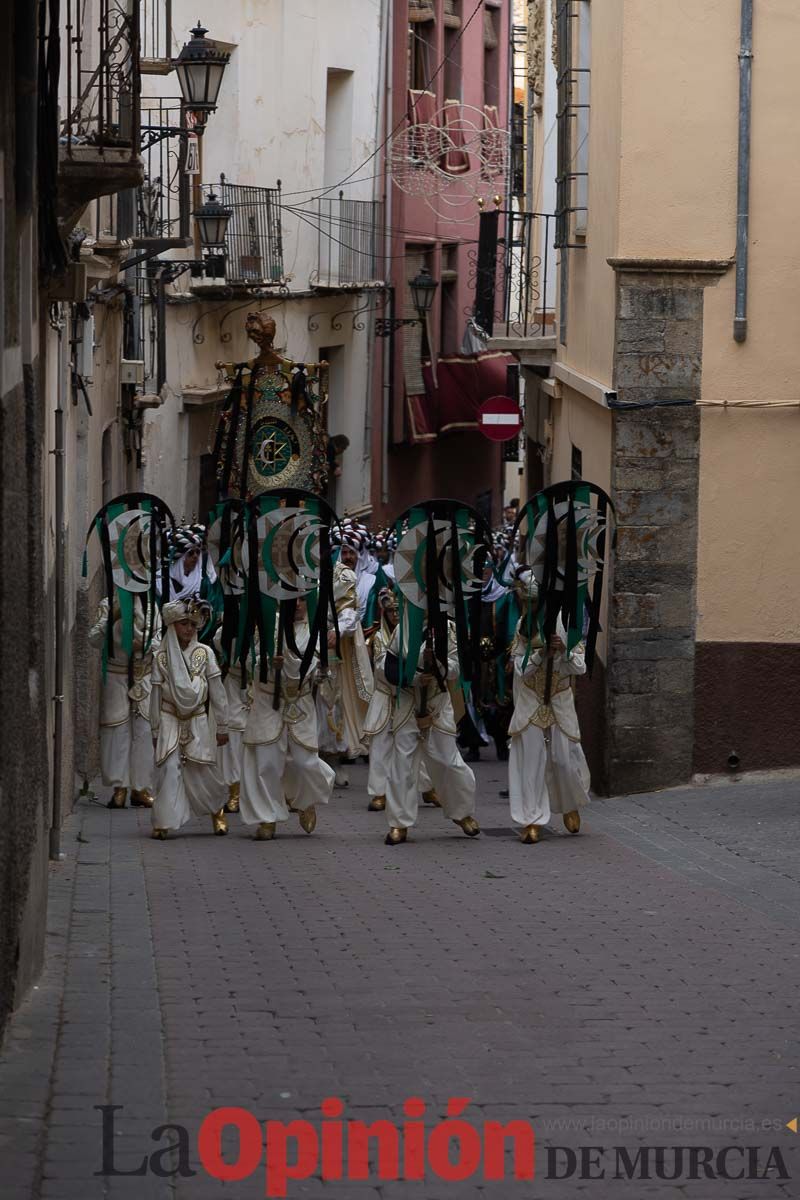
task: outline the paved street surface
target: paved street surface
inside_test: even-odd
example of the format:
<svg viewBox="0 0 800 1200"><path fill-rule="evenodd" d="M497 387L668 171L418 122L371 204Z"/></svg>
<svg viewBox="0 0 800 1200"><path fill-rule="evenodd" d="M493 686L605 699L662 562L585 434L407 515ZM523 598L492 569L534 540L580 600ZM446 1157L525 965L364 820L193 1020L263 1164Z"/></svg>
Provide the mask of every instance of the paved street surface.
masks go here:
<svg viewBox="0 0 800 1200"><path fill-rule="evenodd" d="M344 1120L403 1119L402 1102L413 1095L426 1100L430 1128L441 1121L449 1097L469 1097L465 1118L482 1131L484 1121L527 1120L537 1132L536 1182L378 1182L289 1182L289 1197L474 1200L478 1197L679 1196L741 1200L796 1196L800 1191L800 1137L784 1127L800 1110L800 1062L797 1055L797 996L800 979L800 784L796 781L746 783L595 802L577 839L556 828L538 847L519 844L509 830L502 766L480 764L482 838L470 840L428 808L406 847L384 847L384 815L366 812L366 768L352 767L353 787L338 792L310 838L293 821L273 844L253 842L234 816L228 839L214 838L203 822L163 844L149 840L149 815L82 801L64 831L65 863L51 868L48 965L39 986L13 1020L0 1065L0 1195L11 1200L256 1198L265 1195L264 1167L244 1181L224 1184L200 1171L192 1177L102 1177L101 1105L117 1104L113 1166L130 1170L176 1137L153 1141L150 1131L167 1121L187 1127L194 1170L198 1170L197 1130L206 1113L224 1104L250 1109L260 1121L301 1118L321 1127L320 1101L333 1095L345 1101ZM675 1180L652 1178L614 1179L614 1146L634 1155L641 1146L757 1147L760 1172L775 1145L793 1179L781 1180L774 1159L764 1179L690 1179L687 1159ZM581 1177L548 1178L547 1146L604 1148L605 1180ZM569 1156L560 1151L553 1163L564 1175ZM748 1158L727 1158L734 1177Z"/></svg>

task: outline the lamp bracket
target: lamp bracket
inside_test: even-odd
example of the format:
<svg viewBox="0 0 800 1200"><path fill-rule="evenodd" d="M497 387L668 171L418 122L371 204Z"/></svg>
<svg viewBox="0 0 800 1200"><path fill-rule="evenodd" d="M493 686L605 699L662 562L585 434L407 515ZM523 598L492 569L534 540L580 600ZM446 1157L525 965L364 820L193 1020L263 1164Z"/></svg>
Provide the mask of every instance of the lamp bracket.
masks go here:
<svg viewBox="0 0 800 1200"><path fill-rule="evenodd" d="M376 337L388 337L393 335L396 331L404 326L409 326L423 323L419 318L376 318L374 330Z"/></svg>

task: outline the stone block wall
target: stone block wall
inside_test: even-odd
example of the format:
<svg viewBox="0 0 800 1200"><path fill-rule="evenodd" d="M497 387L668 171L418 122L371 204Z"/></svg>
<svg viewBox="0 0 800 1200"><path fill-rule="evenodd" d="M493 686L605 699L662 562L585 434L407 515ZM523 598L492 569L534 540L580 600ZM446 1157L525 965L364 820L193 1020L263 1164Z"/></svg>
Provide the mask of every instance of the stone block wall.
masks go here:
<svg viewBox="0 0 800 1200"><path fill-rule="evenodd" d="M701 391L704 287L720 276L718 265L673 266L613 263L618 273L615 349L616 408L613 415L612 494L617 513L617 549L612 573L608 625L609 656L607 701L606 781L610 794L651 790L686 782L692 775L694 740L694 691L700 418L696 404Z"/></svg>

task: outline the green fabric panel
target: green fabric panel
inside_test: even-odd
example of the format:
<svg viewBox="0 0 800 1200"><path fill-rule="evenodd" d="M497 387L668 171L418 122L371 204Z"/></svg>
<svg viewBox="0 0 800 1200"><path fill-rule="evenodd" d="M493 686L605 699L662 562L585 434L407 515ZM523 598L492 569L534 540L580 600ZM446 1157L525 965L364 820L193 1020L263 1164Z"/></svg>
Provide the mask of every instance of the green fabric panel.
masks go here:
<svg viewBox="0 0 800 1200"><path fill-rule="evenodd" d="M369 595L364 617L362 621L362 626L368 629L378 620L379 614L378 597L383 588L390 586L391 582L383 570L383 567L379 564L374 585Z"/></svg>

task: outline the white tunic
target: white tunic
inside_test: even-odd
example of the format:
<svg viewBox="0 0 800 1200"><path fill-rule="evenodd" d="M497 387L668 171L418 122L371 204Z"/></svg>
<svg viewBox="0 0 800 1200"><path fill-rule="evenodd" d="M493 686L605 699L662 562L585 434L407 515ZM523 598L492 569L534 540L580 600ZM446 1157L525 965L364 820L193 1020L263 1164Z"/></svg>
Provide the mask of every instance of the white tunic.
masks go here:
<svg viewBox="0 0 800 1200"><path fill-rule="evenodd" d="M156 748L158 771L156 801L151 811L154 828L177 829L192 817L218 812L227 801L227 788L218 769L216 735L227 732L227 704L219 666L213 650L194 639L185 650L180 647L174 626L170 626L153 661L150 721Z"/></svg>
<svg viewBox="0 0 800 1200"><path fill-rule="evenodd" d="M526 663L526 640L519 629L511 650L514 666L514 712L509 729L511 740L509 756L509 800L512 820L519 826L546 825L553 814L575 811L589 803L589 771L580 743L580 734L573 693L574 677L586 672L584 645L580 643L567 655L560 653L554 656L550 703L544 704L547 669L547 656L541 644L533 644ZM566 645L567 638L560 619L555 632Z"/></svg>

